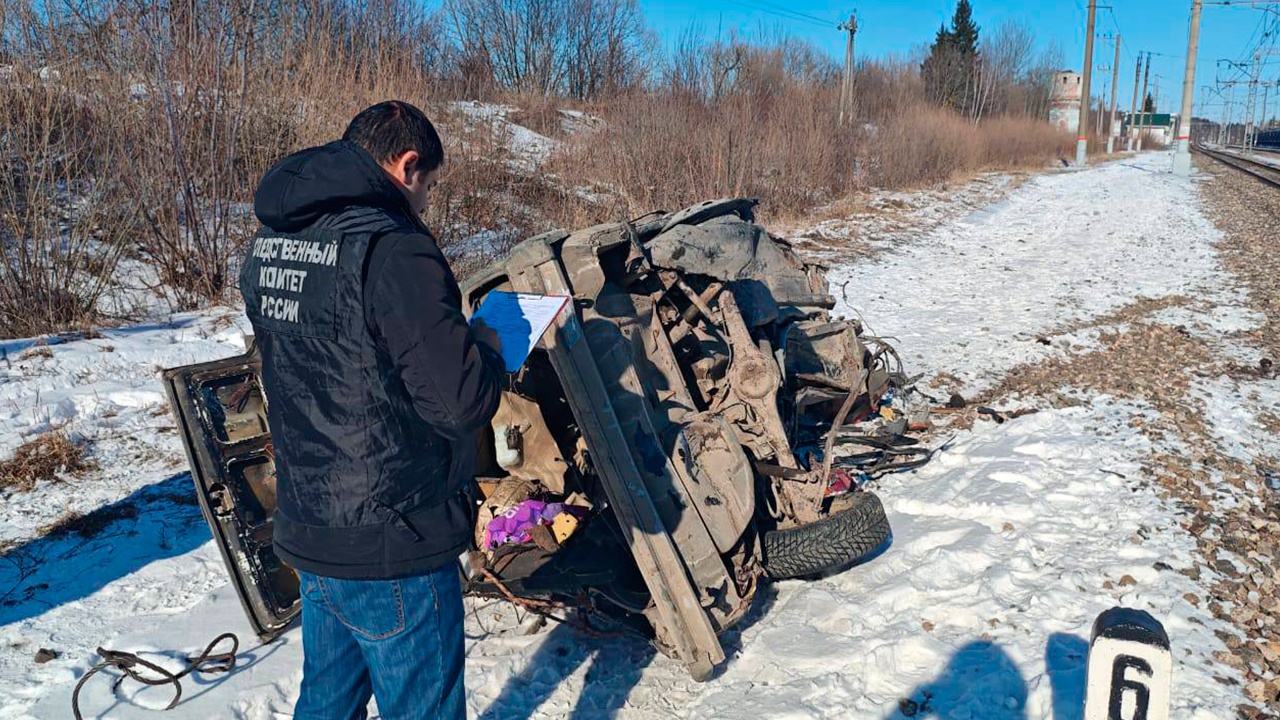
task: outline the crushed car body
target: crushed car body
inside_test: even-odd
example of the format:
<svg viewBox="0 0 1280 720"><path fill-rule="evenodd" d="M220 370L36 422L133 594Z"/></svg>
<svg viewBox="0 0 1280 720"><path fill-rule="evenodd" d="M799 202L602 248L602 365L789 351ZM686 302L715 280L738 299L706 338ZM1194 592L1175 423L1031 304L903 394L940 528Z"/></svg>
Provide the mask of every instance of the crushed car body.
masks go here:
<svg viewBox="0 0 1280 720"><path fill-rule="evenodd" d="M475 543L460 565L468 593L503 598L594 631L638 633L704 680L725 657L718 635L745 616L762 581L830 573L868 558L887 543L891 532L879 499L861 486L874 474L916 465L928 457L905 433L922 425L918 407L903 403L912 391L891 348L864 334L858 322L836 319L823 268L804 263L790 246L754 222L755 200L726 198L679 211L530 238L464 285L464 311L473 313L493 291L569 296L571 300L519 371L508 376L501 405L479 444ZM256 357L245 356L167 371L165 379L189 455L200 501L254 628L265 639L281 633L298 612L297 577L272 553L270 520L274 504L274 466ZM852 441L860 446L853 462L837 458Z"/></svg>

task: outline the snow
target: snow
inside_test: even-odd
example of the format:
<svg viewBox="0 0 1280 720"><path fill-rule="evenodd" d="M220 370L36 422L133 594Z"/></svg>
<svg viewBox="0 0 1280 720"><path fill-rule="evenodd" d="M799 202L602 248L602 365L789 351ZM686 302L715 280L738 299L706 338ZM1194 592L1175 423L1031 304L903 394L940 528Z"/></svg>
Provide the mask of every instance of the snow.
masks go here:
<svg viewBox="0 0 1280 720"><path fill-rule="evenodd" d="M851 212L841 212L842 200L819 208L814 213L829 218L785 233L787 239L800 248L811 258L826 263L840 264L846 263L851 251L863 246L869 254L895 249L919 236L922 231L932 230L952 221L958 213L969 214L987 207L1013 189L1018 180L1017 176L1001 173L988 173L962 185L941 184L931 188L909 191L873 191L869 199ZM770 227L771 231L786 230Z"/></svg>
<svg viewBox="0 0 1280 720"><path fill-rule="evenodd" d="M1205 595L1204 586L1177 571L1191 565L1194 541L1179 525L1181 517L1139 470L1153 443L1130 422L1155 413L1144 404L1074 387L1078 404L960 431L932 463L914 472L885 477L878 486L894 529L893 545L872 561L824 580L767 585L746 621L721 638L731 659L710 683L694 683L680 665L633 641L588 638L562 626L531 633L529 619L503 603L468 599L467 690L470 714L482 718L899 718L911 716L1002 720L1079 719L1090 624L1100 611L1117 604L1148 610L1164 623L1174 643L1174 719L1195 720L1233 716L1241 691L1214 678L1237 675L1213 658L1228 628L1183 597ZM267 719L288 716L297 693L302 648L296 628L272 645L257 647L196 507L175 500L191 490L181 450L166 414L157 368L228 356L242 350L238 312L218 309L48 346L52 357L22 356L32 341L0 343L10 364L0 376L0 457L30 435L59 423L93 442L99 472L10 495L0 504L0 539L18 543L0 553L0 616L0 720L67 718L71 686L95 662L95 646L144 651L164 663L201 649L220 632L238 632L248 654L234 673L191 678L174 717ZM912 372L955 375L969 388L990 387L1015 364L1090 346L1107 315L1137 298L1186 295L1210 298L1205 314L1170 308L1153 317L1213 337L1243 362L1251 353L1230 336L1256 324L1211 247L1219 234L1200 212L1194 187L1167 174L1168 156L1150 154L1085 170L1036 176L993 206L946 221L867 260L832 270L843 313L860 314L875 332L896 338ZM1268 441L1249 414L1280 399L1280 385L1201 377L1194 386L1213 414L1213 433L1239 457L1254 457ZM82 698L87 717L152 718L169 697L165 688L147 690L91 679ZM95 538L37 538L35 531L65 510L130 509ZM41 666L30 660L38 647L55 648L62 656Z"/></svg>
<svg viewBox="0 0 1280 720"><path fill-rule="evenodd" d="M1246 382L1225 376L1213 378L1200 378L1193 386L1195 393L1204 404L1217 445L1227 454L1252 466L1263 458L1257 450L1277 441L1257 419L1262 410L1280 411L1280 379L1256 379Z"/></svg>
<svg viewBox="0 0 1280 720"><path fill-rule="evenodd" d="M171 421L159 370L241 353L248 324L240 312L222 309L202 314L177 314L155 323L99 332L101 337L37 343L32 340L0 340L0 457L7 457L21 443L51 429L62 426L75 438L88 439L96 450L89 457L101 467L91 478L67 481L8 496L0 510L0 543L28 538L36 528L52 521L67 510L85 512L117 501L164 476L185 470L185 458Z"/></svg>
<svg viewBox="0 0 1280 720"><path fill-rule="evenodd" d="M1018 364L1046 356L1052 350L1035 339L1062 326L1105 315L1137 298L1177 295L1224 281L1210 243L1220 234L1198 211L1184 182L1167 173L1158 173L1160 156L1148 155L1136 161L1113 162L1086 171L1037 176L995 205L962 217L876 262L837 269L829 278L849 309L861 311L871 331L896 337L910 365L927 371L948 368L968 386L979 390Z"/></svg>
<svg viewBox="0 0 1280 720"><path fill-rule="evenodd" d="M513 106L472 101L450 103L451 108L473 120L488 122L493 130L503 136L519 167L531 171L546 161L557 146L557 141L509 120L509 115L518 109Z"/></svg>
<svg viewBox="0 0 1280 720"><path fill-rule="evenodd" d="M514 168L526 171L533 171L546 162L559 146L559 141L512 121L511 115L519 111L516 106L475 101L457 101L449 104L450 109L472 121L484 122L503 140L513 156L512 163ZM570 135L597 129L603 125L603 119L577 110L559 109L560 127L565 134Z"/></svg>

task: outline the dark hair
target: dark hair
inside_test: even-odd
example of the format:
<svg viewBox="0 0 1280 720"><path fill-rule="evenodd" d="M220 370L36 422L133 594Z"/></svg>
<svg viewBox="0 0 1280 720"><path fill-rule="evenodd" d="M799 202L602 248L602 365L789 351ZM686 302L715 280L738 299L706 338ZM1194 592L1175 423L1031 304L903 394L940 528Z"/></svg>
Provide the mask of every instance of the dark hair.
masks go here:
<svg viewBox="0 0 1280 720"><path fill-rule="evenodd" d="M391 162L407 151L416 151L420 156L419 172L428 172L441 166L444 160L442 143L432 123L420 109L407 102L394 100L380 103L365 109L352 119L343 135L343 140L353 142L367 151L380 163Z"/></svg>

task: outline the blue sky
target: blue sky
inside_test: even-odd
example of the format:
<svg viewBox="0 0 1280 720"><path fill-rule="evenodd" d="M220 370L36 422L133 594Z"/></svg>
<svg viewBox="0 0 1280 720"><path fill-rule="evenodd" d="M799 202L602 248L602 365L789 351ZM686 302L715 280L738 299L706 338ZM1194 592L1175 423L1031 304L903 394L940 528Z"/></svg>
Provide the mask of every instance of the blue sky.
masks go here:
<svg viewBox="0 0 1280 720"><path fill-rule="evenodd" d="M639 0L649 24L666 44L695 22L707 35L733 28L746 33L781 30L809 40L842 61L844 54L844 35L833 26L855 9L860 20L855 53L860 59L909 54L917 46L931 42L940 24L950 20L956 0L869 0L840 4L811 0L702 0L693 4L671 0ZM1179 103L1191 0L1099 0L1099 5L1110 5L1113 10L1098 10L1098 33L1121 33L1120 107L1128 107L1138 50L1161 53L1152 59L1152 85L1160 74L1160 110L1167 111ZM1033 30L1042 46L1057 42L1067 67L1078 70L1083 63L1087 0L1050 2L1003 0L971 0L979 27L993 29L1007 19L1019 22ZM1205 6L1203 15L1195 98L1197 115L1221 113L1222 100L1211 96L1202 109L1203 85L1212 85L1215 73L1221 76L1237 72L1217 59L1242 60L1257 38L1256 29L1267 14L1262 10L1236 6ZM1099 40L1095 45L1094 67L1111 67L1114 46ZM1280 49L1264 69L1263 80L1280 78ZM795 13L830 22L827 26L806 18L797 19ZM1099 73L1104 87L1110 80L1110 70ZM1280 91L1273 91L1275 107L1280 108ZM1237 103L1244 90L1237 88Z"/></svg>

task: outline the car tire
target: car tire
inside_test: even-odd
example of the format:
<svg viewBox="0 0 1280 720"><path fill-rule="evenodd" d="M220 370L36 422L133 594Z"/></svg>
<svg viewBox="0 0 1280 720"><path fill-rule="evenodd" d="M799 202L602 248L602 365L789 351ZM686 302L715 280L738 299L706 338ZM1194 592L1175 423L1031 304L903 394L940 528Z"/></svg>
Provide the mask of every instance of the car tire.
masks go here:
<svg viewBox="0 0 1280 720"><path fill-rule="evenodd" d="M766 532L763 539L763 566L769 577L776 580L817 576L845 569L875 553L890 537L891 531L882 502L874 493L859 491L846 498L835 513L809 524L789 529Z"/></svg>

